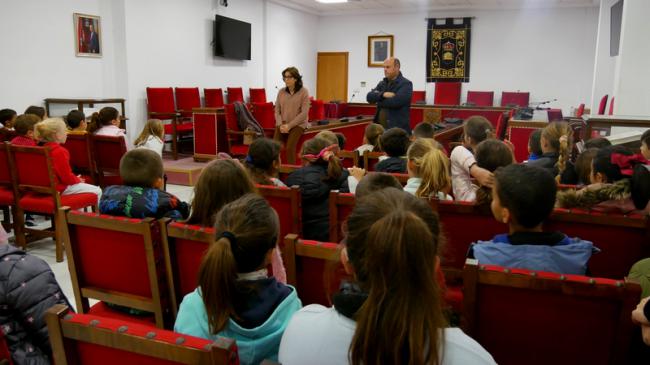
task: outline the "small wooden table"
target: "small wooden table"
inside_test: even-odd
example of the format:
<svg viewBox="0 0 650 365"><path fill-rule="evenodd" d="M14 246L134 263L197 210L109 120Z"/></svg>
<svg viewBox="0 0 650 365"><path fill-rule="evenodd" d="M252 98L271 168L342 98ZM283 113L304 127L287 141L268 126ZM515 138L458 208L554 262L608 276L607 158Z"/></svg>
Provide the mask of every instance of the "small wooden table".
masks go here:
<svg viewBox="0 0 650 365"><path fill-rule="evenodd" d="M121 123L120 128L125 129L125 122L129 119L125 117L125 99L121 98L109 98L105 99L85 98L44 98L46 113L49 117L50 113L50 104L72 104L76 105L79 111L83 112L84 106L88 104L88 107L93 108L95 104L121 104Z"/></svg>

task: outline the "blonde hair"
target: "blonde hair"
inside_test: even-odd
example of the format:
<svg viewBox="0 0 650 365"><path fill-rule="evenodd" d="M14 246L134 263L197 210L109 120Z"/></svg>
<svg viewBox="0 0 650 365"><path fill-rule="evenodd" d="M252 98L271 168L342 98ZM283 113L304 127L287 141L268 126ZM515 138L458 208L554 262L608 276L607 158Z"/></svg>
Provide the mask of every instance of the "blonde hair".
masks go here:
<svg viewBox="0 0 650 365"><path fill-rule="evenodd" d="M149 119L146 123L143 129L140 134L134 142L134 146L139 146L147 141L149 136L155 136L162 140L163 140L164 136L164 130L162 122L160 119Z"/></svg>
<svg viewBox="0 0 650 365"><path fill-rule="evenodd" d="M450 171L450 165L448 157L441 150L437 141L427 138L417 138L410 146L407 152L407 157L415 166L414 174L422 179L422 181L416 192L415 196L429 198L434 196L439 192L443 191L451 186Z"/></svg>
<svg viewBox="0 0 650 365"><path fill-rule="evenodd" d="M37 123L34 127L34 138L41 141L46 142L59 142L56 135L60 133L65 134L67 130L67 126L62 118L49 118Z"/></svg>
<svg viewBox="0 0 650 365"><path fill-rule="evenodd" d="M562 174L566 168L566 166L572 147L573 132L570 126L565 122L551 122L542 131L542 138L544 138L553 150L558 153L558 159L555 166L558 172L556 179L558 183Z"/></svg>

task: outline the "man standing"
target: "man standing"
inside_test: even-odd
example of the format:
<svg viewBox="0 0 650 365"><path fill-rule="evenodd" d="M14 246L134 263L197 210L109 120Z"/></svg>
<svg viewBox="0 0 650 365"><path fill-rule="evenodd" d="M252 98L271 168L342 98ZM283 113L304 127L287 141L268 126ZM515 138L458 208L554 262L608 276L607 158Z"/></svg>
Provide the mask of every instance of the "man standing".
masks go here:
<svg viewBox="0 0 650 365"><path fill-rule="evenodd" d="M99 41L98 36L94 29L94 27L91 23L89 26L90 35L89 33L89 41L88 52L91 53L100 53Z"/></svg>
<svg viewBox="0 0 650 365"><path fill-rule="evenodd" d="M391 57L385 60L383 65L385 78L379 82L377 86L367 94L367 102L377 104L377 111L373 121L382 125L387 128L399 127L410 133L410 107L412 92L412 82L402 76L400 69L400 61L396 58Z"/></svg>

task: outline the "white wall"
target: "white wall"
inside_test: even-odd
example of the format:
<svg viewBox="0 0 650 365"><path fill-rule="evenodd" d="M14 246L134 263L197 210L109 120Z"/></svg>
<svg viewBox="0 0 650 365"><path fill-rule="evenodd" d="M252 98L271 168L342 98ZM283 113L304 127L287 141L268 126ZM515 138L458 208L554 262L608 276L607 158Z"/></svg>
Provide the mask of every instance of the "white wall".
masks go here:
<svg viewBox="0 0 650 365"><path fill-rule="evenodd" d="M610 34L611 12L611 6L619 0L601 0L600 7L598 25L598 32L596 49L591 104L586 104L591 107L591 114L597 114L600 101L604 95L608 95L608 105L613 95L614 83L614 77L618 56L610 56Z"/></svg>
<svg viewBox="0 0 650 365"><path fill-rule="evenodd" d="M495 90L495 104L500 102L500 91L531 91L531 102L558 98L557 102L548 105L563 108L566 113L581 102L589 102L591 96L593 69L598 21L598 8L559 8L555 9L514 10L484 10L431 13L430 17L454 17L473 16L472 31L470 83L463 84L463 101L467 90ZM405 14L322 17L319 24L318 51L349 51L349 94L358 91L355 101L363 101L368 90L376 85L383 75L381 68L367 68L367 36L382 32L395 35L395 55L401 60L403 74L412 81L416 90L425 90L426 66L426 13L403 13ZM368 83L365 89L359 91L362 80Z"/></svg>
<svg viewBox="0 0 650 365"><path fill-rule="evenodd" d="M0 61L0 108L9 107L20 113L29 105L43 105L43 98L64 97L102 97L115 96L118 89L115 79L118 66L115 52L116 46L114 19L112 9L114 5L111 0L67 0L49 1L27 0L0 1L0 43L2 50ZM101 25L103 58L75 57L73 16L74 12L101 16ZM52 115L63 114L74 106L55 109Z"/></svg>

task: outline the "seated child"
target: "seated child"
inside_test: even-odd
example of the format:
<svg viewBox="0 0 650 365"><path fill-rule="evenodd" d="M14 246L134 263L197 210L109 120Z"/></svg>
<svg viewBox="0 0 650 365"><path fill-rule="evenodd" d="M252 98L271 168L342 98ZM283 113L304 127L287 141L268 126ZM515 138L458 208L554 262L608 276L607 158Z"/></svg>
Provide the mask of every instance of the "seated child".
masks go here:
<svg viewBox="0 0 650 365"><path fill-rule="evenodd" d="M63 195L67 195L85 193L91 193L96 194L99 202L102 192L100 187L86 183L72 172L69 151L61 145L67 140L67 128L62 118L50 118L37 123L34 127L34 138L40 141L43 146L51 148L51 156L56 182L56 189Z"/></svg>
<svg viewBox="0 0 650 365"><path fill-rule="evenodd" d="M641 145L640 149L641 153L646 159L650 160L650 129L648 129L642 134L641 141Z"/></svg>
<svg viewBox="0 0 650 365"><path fill-rule="evenodd" d="M610 141L606 138L602 137L598 137L596 138L592 138L586 141L584 145L586 149L592 148L596 148L598 149L610 146L612 145Z"/></svg>
<svg viewBox="0 0 650 365"><path fill-rule="evenodd" d="M77 110L71 110L66 117L65 121L69 129L68 133L81 134L87 134L87 123L85 118L85 114L81 111Z"/></svg>
<svg viewBox="0 0 650 365"><path fill-rule="evenodd" d="M543 152L541 146L541 139L542 129L536 129L530 134L528 144L528 150L529 156L527 161L533 161L538 159L542 156Z"/></svg>
<svg viewBox="0 0 650 365"><path fill-rule="evenodd" d="M635 155L627 148L623 146L609 146L598 150L592 162L590 180L591 184L580 190L568 190L558 193L557 206L570 209L575 207L593 209L604 211L617 211L624 214L637 210L650 212L648 201L650 197L650 170L649 161L639 154Z"/></svg>
<svg viewBox="0 0 650 365"><path fill-rule="evenodd" d="M341 167L340 162L336 155L338 144L333 144L322 138L316 137L305 142L302 147L302 158L306 163L306 165L290 174L285 181L287 186L299 186L302 198L303 228L304 238L310 240L327 241L329 237L329 193L333 190L338 190L342 192L349 192L348 181L349 172Z"/></svg>
<svg viewBox="0 0 650 365"><path fill-rule="evenodd" d="M281 146L279 142L268 138L256 138L249 147L248 154L244 161L245 166L251 178L255 184L266 185L272 185L280 187L285 187L286 185L276 177L280 166L280 152Z"/></svg>
<svg viewBox="0 0 650 365"><path fill-rule="evenodd" d="M407 162L405 158L403 158L406 154L410 140L407 132L400 128L391 128L382 134L380 141L381 148L389 157L381 158L375 167L375 171L379 172L400 173L407 173Z"/></svg>
<svg viewBox="0 0 650 365"><path fill-rule="evenodd" d="M24 146L36 146L36 142L34 139L34 127L40 120L36 115L30 114L25 114L18 116L14 124L14 128L16 135L11 141L11 144L15 145Z"/></svg>
<svg viewBox="0 0 650 365"><path fill-rule="evenodd" d="M228 204L217 214L215 228L216 240L207 251L199 268L197 289L184 297L179 309L174 328L176 332L217 341L218 336L236 339L241 364L258 364L265 359L277 360L280 341L289 320L302 306L294 287L285 285L268 276L266 268L270 262L279 240L279 220L277 214L263 198L255 194L248 194Z"/></svg>
<svg viewBox="0 0 650 365"><path fill-rule="evenodd" d="M363 143L361 146L356 149L362 157L365 151L373 152L377 152L381 151L379 144L379 140L384 132L384 128L380 124L372 123L366 127L364 134Z"/></svg>
<svg viewBox="0 0 650 365"><path fill-rule="evenodd" d="M569 160L572 147L573 131L569 125L565 122L550 122L542 131L540 141L542 149L542 156L536 160L528 162L528 165L547 169L550 172L556 177L556 181L563 184L577 184L577 177L573 163Z"/></svg>
<svg viewBox="0 0 650 365"><path fill-rule="evenodd" d="M589 185L591 181L591 170L592 162L597 153L599 149L597 148L589 148L581 153L577 158L575 164L575 168L576 174L578 178L577 185Z"/></svg>
<svg viewBox="0 0 650 365"><path fill-rule="evenodd" d="M45 321L45 311L58 303L71 307L70 303L61 289L50 267L45 261L18 248L8 244L0 244L0 277L2 277L2 285L0 289L0 306L2 310L0 317L0 323L6 344L11 355L11 359L3 359L9 361L13 360L13 364L52 364L52 350L50 342L48 328Z"/></svg>
<svg viewBox="0 0 650 365"><path fill-rule="evenodd" d="M137 148L143 148L151 150L155 152L162 157L162 154L164 146L163 137L164 139L164 128L161 120L157 119L149 119L146 123L143 129L138 137L134 142L134 146Z"/></svg>
<svg viewBox="0 0 650 365"><path fill-rule="evenodd" d="M29 114L37 116L39 119L39 121L46 119L46 112L45 108L38 106L30 106L25 110L24 114L27 115Z"/></svg>
<svg viewBox="0 0 650 365"><path fill-rule="evenodd" d="M131 147L126 138L126 131L119 127L121 122L120 116L118 110L112 107L104 107L98 112L92 114L90 123L88 127L88 131L96 135L105 136L120 136L125 138L126 147L128 151Z"/></svg>
<svg viewBox="0 0 650 365"><path fill-rule="evenodd" d="M545 169L523 165L514 164L497 169L495 173L495 181L492 191L491 209L496 220L509 225L509 233L497 235L492 240L473 243L468 254L470 258L476 258L482 264L490 264L508 267L571 274L585 275L588 261L593 253L598 251L591 242L569 237L559 232L543 232L542 227L543 221L552 213L557 189L553 176Z"/></svg>
<svg viewBox="0 0 650 365"><path fill-rule="evenodd" d="M509 165L515 163L513 152L507 144L500 140L496 139L487 139L476 146L475 155L476 161L478 166L491 172L495 171L500 167L504 167ZM492 191L491 187L483 186L476 186L476 205L490 205L492 198Z"/></svg>
<svg viewBox="0 0 650 365"><path fill-rule="evenodd" d="M3 109L1 110L0 111L0 128L7 129L12 129L17 117L17 113L14 110L10 109Z"/></svg>
<svg viewBox="0 0 650 365"><path fill-rule="evenodd" d="M100 212L104 214L142 219L146 217L159 218L167 217L177 220L187 219L189 212L189 206L170 193L163 191L163 163L159 155L149 149L135 149L128 152L120 159L120 175L124 185L114 185L106 187L102 196L99 206Z"/></svg>
<svg viewBox="0 0 650 365"><path fill-rule="evenodd" d="M476 162L473 152L477 145L488 138L493 138L494 129L491 123L485 118L481 116L473 116L464 121L463 128L463 145L455 147L452 151L450 156L451 166L451 177L453 193L455 200L464 201L474 201L476 198L476 189L472 187L471 177L475 177L483 185L489 186L491 173L479 167Z"/></svg>
<svg viewBox="0 0 650 365"><path fill-rule="evenodd" d="M413 130L411 137L411 142L418 138L425 138L434 139L435 133L435 129L433 124L426 122L422 122L417 124Z"/></svg>
<svg viewBox="0 0 650 365"><path fill-rule="evenodd" d="M374 192L380 190L391 187L400 190L404 190L401 184L397 178L391 174L379 172L371 172L366 174L357 185L355 195L357 199L361 198Z"/></svg>
<svg viewBox="0 0 650 365"><path fill-rule="evenodd" d="M438 144L433 139L425 138L419 138L410 144L407 154L409 179L403 190L418 197L431 198L442 200L454 200L447 194L451 189L451 181L449 175L449 160L445 154L438 148Z"/></svg>

